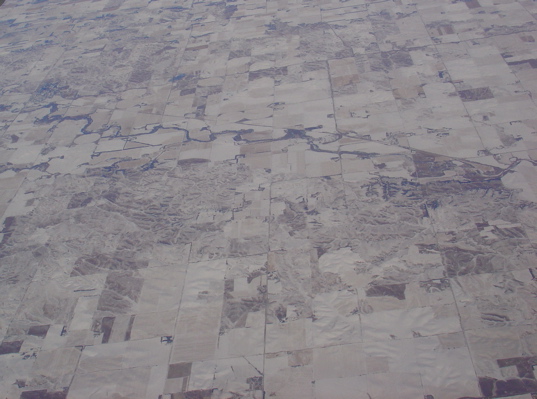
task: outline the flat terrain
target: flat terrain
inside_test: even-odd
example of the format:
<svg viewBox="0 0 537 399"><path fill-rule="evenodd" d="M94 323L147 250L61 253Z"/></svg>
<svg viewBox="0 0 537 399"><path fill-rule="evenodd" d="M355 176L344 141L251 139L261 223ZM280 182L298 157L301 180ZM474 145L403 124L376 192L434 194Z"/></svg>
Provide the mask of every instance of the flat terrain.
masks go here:
<svg viewBox="0 0 537 399"><path fill-rule="evenodd" d="M537 2L529 0L385 0L241 0L222 2L167 0L42 1L6 0L0 11L0 399L382 399L537 398L537 103Z"/></svg>

